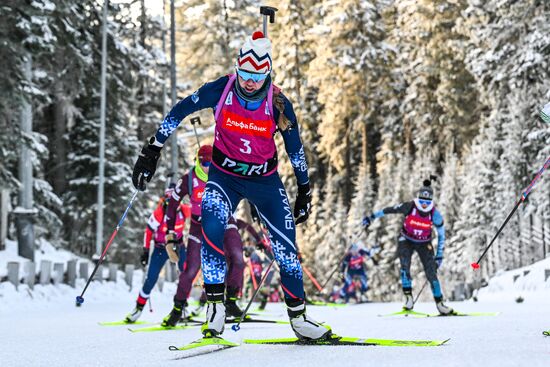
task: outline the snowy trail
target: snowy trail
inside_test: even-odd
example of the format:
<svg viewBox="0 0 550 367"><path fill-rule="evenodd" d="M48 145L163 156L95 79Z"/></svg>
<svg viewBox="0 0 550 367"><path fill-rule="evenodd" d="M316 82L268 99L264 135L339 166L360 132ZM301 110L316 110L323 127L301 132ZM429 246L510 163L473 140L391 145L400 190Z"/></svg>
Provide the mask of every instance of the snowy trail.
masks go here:
<svg viewBox="0 0 550 367"><path fill-rule="evenodd" d="M30 301L25 304L12 304L10 308L0 310L0 360L2 366L202 366L247 366L253 363L262 367L279 366L446 366L550 366L550 339L541 335L542 330L550 328L550 303L539 300L520 304L512 302L474 302L450 303L453 307L464 312L484 312L501 311L497 317L454 317L442 318L378 317L377 315L399 311L400 303L379 303L356 305L339 308L309 306L309 312L315 319L327 321L339 335L375 338L412 339L451 339L447 346L426 348L370 347L255 346L248 345L186 360L175 360L180 354L168 351L168 345L182 345L198 338L200 332L198 328L150 333L130 333L125 326L119 327L98 326L97 322L119 320L131 309L134 297L134 293L127 293L124 300L118 297L98 299L92 297L80 308L74 307L74 297L63 292L62 296L54 297L47 301ZM228 340L239 341L245 338L268 338L293 336L288 325L244 324L238 333L228 330L223 334ZM144 312L142 320L158 322L172 307L166 292L154 299L154 313ZM269 315L284 319L283 307L279 304L268 304ZM416 310L431 313L436 312L433 303L417 304Z"/></svg>

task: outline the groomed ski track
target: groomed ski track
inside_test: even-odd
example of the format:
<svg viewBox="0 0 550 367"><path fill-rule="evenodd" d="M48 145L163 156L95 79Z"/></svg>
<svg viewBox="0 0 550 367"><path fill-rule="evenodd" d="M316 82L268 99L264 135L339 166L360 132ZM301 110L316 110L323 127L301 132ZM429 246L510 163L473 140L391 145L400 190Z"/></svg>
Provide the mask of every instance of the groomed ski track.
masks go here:
<svg viewBox="0 0 550 367"><path fill-rule="evenodd" d="M114 321L122 318L132 307L134 295L129 293L125 302L118 296L110 301L92 299L79 308L75 308L73 295L67 294L61 297L15 304L0 309L0 358L2 366L184 366L242 366L257 365L262 367L289 366L386 366L412 367L445 366L480 366L484 367L523 366L548 366L550 359L550 337L544 338L541 331L550 329L550 300L526 298L524 303L519 304L512 301L471 302L449 303L460 312L502 312L496 317L441 317L435 318L377 317L400 309L400 303L376 303L338 307L307 306L314 319L325 321L340 335L385 339L441 340L451 338L445 346L424 348L413 347L295 346L244 345L216 353L184 360L177 360L178 352L169 352L168 345L183 345L200 337L199 328L148 333L130 333L125 326L98 326L99 321ZM241 331L235 333L227 327L224 337L237 343L246 338L276 338L293 336L289 325L243 324ZM169 297L158 297L153 300L154 314L145 309L141 320L157 322L169 311L171 304ZM268 304L269 317L286 320L281 304ZM420 303L414 308L419 311L433 313L435 309L434 303Z"/></svg>

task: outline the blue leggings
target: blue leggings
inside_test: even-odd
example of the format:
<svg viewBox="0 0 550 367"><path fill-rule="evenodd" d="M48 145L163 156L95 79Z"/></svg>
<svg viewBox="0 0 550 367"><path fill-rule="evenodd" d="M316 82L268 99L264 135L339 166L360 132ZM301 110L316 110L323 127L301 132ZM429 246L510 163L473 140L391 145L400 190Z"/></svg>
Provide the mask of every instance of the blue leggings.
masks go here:
<svg viewBox="0 0 550 367"><path fill-rule="evenodd" d="M203 241L201 253L201 262L205 284L224 284L227 267L224 252L223 241L225 228L229 218L235 211L241 199L247 199L256 206L263 221L267 225L274 255L280 269L282 288L287 299L304 299L304 294L302 268L297 257L296 234L294 221L285 189L277 173L265 177L242 178L226 174L215 167L211 166L207 183L202 201L202 211Z"/></svg>
<svg viewBox="0 0 550 367"><path fill-rule="evenodd" d="M160 247L155 246L152 254L150 258L147 275L146 279L140 292L140 297L144 299L148 299L151 292L158 279L160 271L168 259L168 255L166 251L164 246ZM186 250L182 243L179 246L179 256L178 267L181 272L183 269L183 265L186 259Z"/></svg>

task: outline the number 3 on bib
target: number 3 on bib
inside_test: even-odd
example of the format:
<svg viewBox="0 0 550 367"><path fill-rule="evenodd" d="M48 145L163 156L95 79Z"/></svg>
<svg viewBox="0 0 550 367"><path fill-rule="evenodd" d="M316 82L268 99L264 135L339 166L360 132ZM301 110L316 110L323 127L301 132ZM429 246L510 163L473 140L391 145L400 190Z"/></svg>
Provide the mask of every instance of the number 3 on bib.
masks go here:
<svg viewBox="0 0 550 367"><path fill-rule="evenodd" d="M240 148L240 152L244 153L245 154L250 154L252 149L251 150L250 143L252 143L248 140L241 138L239 139L243 142L244 148Z"/></svg>

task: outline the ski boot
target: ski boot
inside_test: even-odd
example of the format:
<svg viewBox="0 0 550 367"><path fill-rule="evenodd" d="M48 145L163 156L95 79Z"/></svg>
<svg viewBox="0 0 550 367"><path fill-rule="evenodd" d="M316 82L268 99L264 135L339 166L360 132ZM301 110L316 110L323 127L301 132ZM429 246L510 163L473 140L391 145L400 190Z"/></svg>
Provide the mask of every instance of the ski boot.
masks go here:
<svg viewBox="0 0 550 367"><path fill-rule="evenodd" d="M225 308L223 302L212 302L208 301L207 304L207 315L206 322L201 326L201 331L205 337L213 337L221 335L223 333L225 325L225 315L226 317Z"/></svg>
<svg viewBox="0 0 550 367"><path fill-rule="evenodd" d="M414 301L411 292L405 292L405 301L403 306L403 310L410 311L412 311L414 307Z"/></svg>
<svg viewBox="0 0 550 367"><path fill-rule="evenodd" d="M207 303L206 322L201 326L201 331L205 337L215 337L220 335L223 333L225 325L226 310L224 304L225 286L222 282L221 284L205 284L205 290L207 298Z"/></svg>
<svg viewBox="0 0 550 367"><path fill-rule="evenodd" d="M237 304L237 300L238 288L232 287L227 287L227 297L225 301L226 316L230 317L239 318L241 317L243 312Z"/></svg>
<svg viewBox="0 0 550 367"><path fill-rule="evenodd" d="M161 326L166 327L173 327L177 325L177 324L180 320L182 316L183 309L184 309L186 305L186 301L182 301L174 300L174 304L173 308L170 312L163 320L161 324Z"/></svg>
<svg viewBox="0 0 550 367"><path fill-rule="evenodd" d="M133 323L137 321L141 315L145 304L142 304L136 303L136 306L133 311L126 316L125 321L125 322L129 323Z"/></svg>
<svg viewBox="0 0 550 367"><path fill-rule="evenodd" d="M329 339L332 334L331 328L329 326L321 324L310 317L306 314L305 303L300 300L285 300L290 321L291 326L296 336L301 340L312 340Z"/></svg>
<svg viewBox="0 0 550 367"><path fill-rule="evenodd" d="M444 316L452 315L454 312L454 310L446 305L444 304L442 299L438 299L440 300L436 300L436 306L440 314Z"/></svg>

